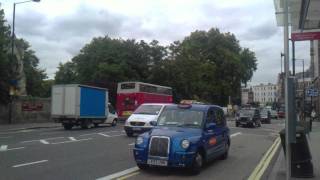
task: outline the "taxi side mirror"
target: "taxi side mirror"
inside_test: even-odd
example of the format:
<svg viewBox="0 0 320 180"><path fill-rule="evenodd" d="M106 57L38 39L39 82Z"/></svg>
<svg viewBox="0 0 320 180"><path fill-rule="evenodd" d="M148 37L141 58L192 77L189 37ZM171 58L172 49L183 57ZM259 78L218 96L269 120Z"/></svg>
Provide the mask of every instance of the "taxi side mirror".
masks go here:
<svg viewBox="0 0 320 180"><path fill-rule="evenodd" d="M212 130L216 128L216 123L210 123L206 124L206 130Z"/></svg>
<svg viewBox="0 0 320 180"><path fill-rule="evenodd" d="M153 126L157 126L157 121L150 121L150 123L149 124Z"/></svg>

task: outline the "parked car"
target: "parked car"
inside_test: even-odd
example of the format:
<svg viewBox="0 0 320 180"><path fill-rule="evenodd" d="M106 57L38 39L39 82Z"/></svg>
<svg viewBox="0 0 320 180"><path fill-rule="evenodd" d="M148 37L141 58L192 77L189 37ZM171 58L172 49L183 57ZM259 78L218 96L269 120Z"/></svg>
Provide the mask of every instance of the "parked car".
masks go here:
<svg viewBox="0 0 320 180"><path fill-rule="evenodd" d="M263 109L260 114L261 114L261 123L271 124L271 114L270 110L266 109Z"/></svg>
<svg viewBox="0 0 320 180"><path fill-rule="evenodd" d="M271 118L277 119L278 118L278 114L276 110L272 110L270 111L271 115Z"/></svg>
<svg viewBox="0 0 320 180"><path fill-rule="evenodd" d="M184 168L189 168L191 172L196 174L200 172L204 163L217 158L226 159L228 155L230 144L229 128L227 126L224 114L221 107L213 105L199 105L191 104L187 105L170 105L166 106L158 118L157 125L152 130L137 137L133 151L135 160L139 169L145 169L151 166L179 167Z"/></svg>
<svg viewBox="0 0 320 180"><path fill-rule="evenodd" d="M278 118L285 118L285 109L284 108L280 108L278 111Z"/></svg>
<svg viewBox="0 0 320 180"><path fill-rule="evenodd" d="M242 126L251 127L261 127L261 120L260 111L258 109L250 108L248 109L242 109L238 112L236 116L236 120L235 123L236 127Z"/></svg>
<svg viewBox="0 0 320 180"><path fill-rule="evenodd" d="M147 103L140 105L129 117L125 123L124 129L128 137L130 137L134 135L134 133L142 133L148 131L154 127L149 123L152 121L157 121L157 119L163 109L167 104L157 103Z"/></svg>

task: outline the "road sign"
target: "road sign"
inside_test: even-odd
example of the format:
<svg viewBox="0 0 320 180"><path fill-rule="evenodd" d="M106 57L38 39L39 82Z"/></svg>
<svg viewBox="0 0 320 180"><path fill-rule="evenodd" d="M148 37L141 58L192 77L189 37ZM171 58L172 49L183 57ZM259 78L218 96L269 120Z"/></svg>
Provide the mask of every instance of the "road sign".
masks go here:
<svg viewBox="0 0 320 180"><path fill-rule="evenodd" d="M312 97L317 97L319 93L317 89L309 88L311 89L307 89L306 94L307 92L307 96Z"/></svg>

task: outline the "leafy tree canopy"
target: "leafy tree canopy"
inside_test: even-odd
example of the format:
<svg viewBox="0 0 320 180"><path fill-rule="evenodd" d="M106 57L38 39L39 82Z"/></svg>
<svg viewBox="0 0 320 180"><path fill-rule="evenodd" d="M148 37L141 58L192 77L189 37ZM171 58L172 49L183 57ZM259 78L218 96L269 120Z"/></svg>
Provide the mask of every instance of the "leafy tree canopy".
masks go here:
<svg viewBox="0 0 320 180"><path fill-rule="evenodd" d="M154 40L149 43L132 39L113 39L107 36L95 38L88 44L83 47L78 55L74 56L71 61L64 64L60 64L54 80L58 83L80 83L94 85L108 88L111 96L111 101L115 103L116 83L123 81L140 81L169 86L173 87L174 95L176 101L182 99L192 99L224 105L227 103L228 97L239 98L241 83L245 83L250 80L257 67L255 53L246 48L240 47L239 42L233 34L229 33L222 33L217 29L212 28L208 31L195 31L181 41L176 41L168 46L161 46L158 41Z"/></svg>

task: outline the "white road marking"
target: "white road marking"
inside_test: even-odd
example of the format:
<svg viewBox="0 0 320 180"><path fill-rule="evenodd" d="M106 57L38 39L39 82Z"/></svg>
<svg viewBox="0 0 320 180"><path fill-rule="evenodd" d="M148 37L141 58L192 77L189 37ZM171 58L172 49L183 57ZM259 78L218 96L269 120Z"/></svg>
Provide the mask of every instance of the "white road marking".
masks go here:
<svg viewBox="0 0 320 180"><path fill-rule="evenodd" d="M5 137L0 137L0 139L12 138L12 136L3 136Z"/></svg>
<svg viewBox="0 0 320 180"><path fill-rule="evenodd" d="M136 166L131 168L130 168L123 171L118 172L104 177L99 178L96 180L109 180L117 178L125 175L131 173L138 171L140 169Z"/></svg>
<svg viewBox="0 0 320 180"><path fill-rule="evenodd" d="M49 144L49 142L45 140L40 140L41 143L45 144Z"/></svg>
<svg viewBox="0 0 320 180"><path fill-rule="evenodd" d="M112 137L123 136L127 134L120 134L118 135L113 135L109 136Z"/></svg>
<svg viewBox="0 0 320 180"><path fill-rule="evenodd" d="M0 148L0 153L2 151L6 151L8 146L9 145L1 145Z"/></svg>
<svg viewBox="0 0 320 180"><path fill-rule="evenodd" d="M96 135L98 133L89 133L80 135L78 136L85 136L92 135Z"/></svg>
<svg viewBox="0 0 320 180"><path fill-rule="evenodd" d="M53 144L60 144L67 143L78 142L83 141L92 140L92 138L87 138L89 139L81 139L77 140L65 141L54 143L50 143Z"/></svg>
<svg viewBox="0 0 320 180"><path fill-rule="evenodd" d="M134 143L132 143L127 145L132 146L136 144Z"/></svg>
<svg viewBox="0 0 320 180"><path fill-rule="evenodd" d="M100 135L105 137L109 137L111 136L103 133L97 133Z"/></svg>
<svg viewBox="0 0 320 180"><path fill-rule="evenodd" d="M54 138L49 138L43 139L33 140L23 141L20 143L26 143L38 141L45 140L47 140L60 139L65 137L52 137Z"/></svg>
<svg viewBox="0 0 320 180"><path fill-rule="evenodd" d="M104 133L113 132L123 132L121 131L114 130L112 131L107 131Z"/></svg>
<svg viewBox="0 0 320 180"><path fill-rule="evenodd" d="M37 161L33 162L25 163L12 166L14 168L25 166L36 164L47 162L49 160L40 160L42 161Z"/></svg>
<svg viewBox="0 0 320 180"><path fill-rule="evenodd" d="M35 130L16 130L18 131L10 132L1 132L0 135L9 134L16 134L23 133L32 132Z"/></svg>
<svg viewBox="0 0 320 180"><path fill-rule="evenodd" d="M237 135L241 135L243 133L240 132L235 133L230 135L231 138L237 136Z"/></svg>
<svg viewBox="0 0 320 180"><path fill-rule="evenodd" d="M24 149L26 147L18 147L16 148L12 148L6 150L8 151L21 149Z"/></svg>
<svg viewBox="0 0 320 180"><path fill-rule="evenodd" d="M69 137L70 140L73 141L78 141L73 137Z"/></svg>

